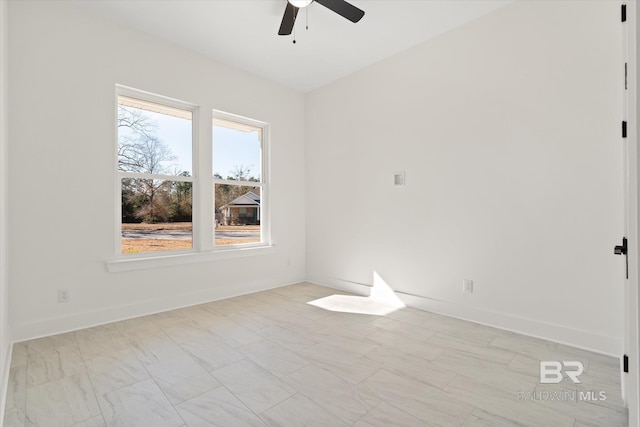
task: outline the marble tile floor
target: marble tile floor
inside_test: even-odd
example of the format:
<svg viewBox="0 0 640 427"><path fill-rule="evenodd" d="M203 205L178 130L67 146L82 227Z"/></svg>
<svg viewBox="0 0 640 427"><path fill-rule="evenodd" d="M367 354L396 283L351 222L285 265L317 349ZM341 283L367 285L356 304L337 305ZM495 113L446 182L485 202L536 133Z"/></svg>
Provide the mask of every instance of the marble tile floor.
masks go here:
<svg viewBox="0 0 640 427"><path fill-rule="evenodd" d="M90 427L113 426L129 427L280 426L569 426L627 426L627 413L620 398L619 365L617 359L419 310L406 308L386 313L385 307L360 296L333 300L329 311L316 302L343 292L307 283L300 284L25 342L14 345L4 421L4 427ZM568 379L558 384L539 384L539 360L578 360L586 367L578 385Z"/></svg>

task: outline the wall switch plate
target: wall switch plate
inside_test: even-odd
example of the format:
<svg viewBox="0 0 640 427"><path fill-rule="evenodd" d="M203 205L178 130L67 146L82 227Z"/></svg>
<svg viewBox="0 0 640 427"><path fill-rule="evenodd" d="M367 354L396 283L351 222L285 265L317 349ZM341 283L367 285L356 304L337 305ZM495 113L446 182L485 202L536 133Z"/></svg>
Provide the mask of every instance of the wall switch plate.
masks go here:
<svg viewBox="0 0 640 427"><path fill-rule="evenodd" d="M66 289L62 289L58 290L58 302L61 303L69 302L70 300L70 290Z"/></svg>
<svg viewBox="0 0 640 427"><path fill-rule="evenodd" d="M403 172L399 172L394 174L394 185L397 186L404 186L405 184L405 173Z"/></svg>
<svg viewBox="0 0 640 427"><path fill-rule="evenodd" d="M468 279L464 279L463 282L463 292L468 293L473 293L473 280Z"/></svg>

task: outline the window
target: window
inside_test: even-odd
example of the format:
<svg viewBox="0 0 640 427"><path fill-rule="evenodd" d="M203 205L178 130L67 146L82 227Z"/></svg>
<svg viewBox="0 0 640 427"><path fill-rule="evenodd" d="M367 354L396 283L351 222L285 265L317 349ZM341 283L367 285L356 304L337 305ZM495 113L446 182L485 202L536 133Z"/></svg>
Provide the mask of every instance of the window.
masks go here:
<svg viewBox="0 0 640 427"><path fill-rule="evenodd" d="M269 245L265 173L268 162L265 149L268 124L218 111L202 111L195 105L121 87L117 87L117 161L118 211L117 252L122 258L135 259L137 254L147 259L157 254L207 253L220 249L243 249ZM197 123L201 119L212 120L212 138L202 138ZM205 159L197 158L200 152L213 154ZM214 195L208 202L203 197L207 194ZM197 167L204 172L201 176L197 172Z"/></svg>
<svg viewBox="0 0 640 427"><path fill-rule="evenodd" d="M262 195L264 187L262 178L263 158L262 152L263 140L263 128L258 123L231 117L220 112L214 112L212 136L213 136L212 156L214 191L214 204L216 225L215 232L215 246L222 246L255 243L260 243L262 239L261 221L264 199Z"/></svg>
<svg viewBox="0 0 640 427"><path fill-rule="evenodd" d="M193 109L179 108L119 94L117 120L118 142L118 168L120 180L121 214L121 252L125 254L184 249L193 248L192 210L193 200L192 152L193 140Z"/></svg>

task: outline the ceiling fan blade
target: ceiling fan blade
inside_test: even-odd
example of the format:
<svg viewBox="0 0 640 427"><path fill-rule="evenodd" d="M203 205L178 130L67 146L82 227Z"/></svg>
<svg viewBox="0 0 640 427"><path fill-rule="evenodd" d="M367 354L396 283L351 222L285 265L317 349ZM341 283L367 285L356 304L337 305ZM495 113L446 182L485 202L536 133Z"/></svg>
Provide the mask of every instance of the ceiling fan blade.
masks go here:
<svg viewBox="0 0 640 427"><path fill-rule="evenodd" d="M299 9L287 2L286 8L283 17L280 28L277 35L290 35L292 32Z"/></svg>
<svg viewBox="0 0 640 427"><path fill-rule="evenodd" d="M343 0L314 0L318 3L337 13L347 19L353 22L357 22L364 16L365 12L362 10Z"/></svg>

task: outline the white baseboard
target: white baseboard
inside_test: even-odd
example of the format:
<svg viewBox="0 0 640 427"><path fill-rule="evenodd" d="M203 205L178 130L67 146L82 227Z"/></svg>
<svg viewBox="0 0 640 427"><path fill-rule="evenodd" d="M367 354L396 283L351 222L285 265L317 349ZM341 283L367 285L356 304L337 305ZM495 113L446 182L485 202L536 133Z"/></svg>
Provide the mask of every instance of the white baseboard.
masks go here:
<svg viewBox="0 0 640 427"><path fill-rule="evenodd" d="M394 292L397 296L406 306L477 323L488 326L579 348L614 357L619 358L623 347L622 337L615 337L596 334L587 330L582 330L499 312L490 311L467 305L399 292ZM334 278L323 278L321 279L307 279L309 282L361 295L370 295L371 285L352 282Z"/></svg>
<svg viewBox="0 0 640 427"><path fill-rule="evenodd" d="M39 319L32 322L12 324L14 342L20 342L105 324L205 303L275 288L305 281L304 277L300 279L284 283L277 280L263 280L248 282L231 286L217 287L200 291L146 300L129 304L107 307L103 309L86 311L62 316Z"/></svg>
<svg viewBox="0 0 640 427"><path fill-rule="evenodd" d="M301 279L285 283L269 280L258 281L231 287L218 288L154 299L68 315L43 319L32 322L12 325L14 343L132 318L200 304L208 302L275 288L305 281ZM406 306L465 320L534 337L548 340L619 358L622 348L622 337L604 336L587 331L498 312L490 311L467 305L399 292L395 293ZM369 285L351 282L333 278L311 279L306 281L328 287L361 295L369 295L371 289Z"/></svg>

